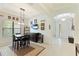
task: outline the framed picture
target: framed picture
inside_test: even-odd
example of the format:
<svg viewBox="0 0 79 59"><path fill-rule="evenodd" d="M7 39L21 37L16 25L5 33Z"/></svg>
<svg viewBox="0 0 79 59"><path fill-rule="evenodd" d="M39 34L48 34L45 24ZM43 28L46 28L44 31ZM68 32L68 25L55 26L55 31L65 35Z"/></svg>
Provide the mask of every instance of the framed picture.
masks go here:
<svg viewBox="0 0 79 59"><path fill-rule="evenodd" d="M15 17L11 18L14 20L15 20Z"/></svg>
<svg viewBox="0 0 79 59"><path fill-rule="evenodd" d="M11 19L11 16L8 16L8 19Z"/></svg>
<svg viewBox="0 0 79 59"><path fill-rule="evenodd" d="M45 23L41 23L41 30L45 30Z"/></svg>
<svg viewBox="0 0 79 59"><path fill-rule="evenodd" d="M41 20L41 30L45 30L45 20Z"/></svg>
<svg viewBox="0 0 79 59"><path fill-rule="evenodd" d="M17 21L20 19L17 17L16 20Z"/></svg>

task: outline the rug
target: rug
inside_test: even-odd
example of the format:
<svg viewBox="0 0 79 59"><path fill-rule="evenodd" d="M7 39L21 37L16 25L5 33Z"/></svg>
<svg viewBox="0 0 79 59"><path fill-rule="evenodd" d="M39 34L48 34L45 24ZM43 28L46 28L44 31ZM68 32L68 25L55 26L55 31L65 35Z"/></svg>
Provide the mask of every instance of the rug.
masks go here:
<svg viewBox="0 0 79 59"><path fill-rule="evenodd" d="M18 56L36 56L40 54L45 48L41 46L33 44L29 45L31 46L18 50L14 49L10 46L9 48Z"/></svg>
<svg viewBox="0 0 79 59"><path fill-rule="evenodd" d="M20 49L16 50L18 49L13 49L11 46L10 49L18 56L23 56L28 53L32 51L34 48L30 46L29 47Z"/></svg>

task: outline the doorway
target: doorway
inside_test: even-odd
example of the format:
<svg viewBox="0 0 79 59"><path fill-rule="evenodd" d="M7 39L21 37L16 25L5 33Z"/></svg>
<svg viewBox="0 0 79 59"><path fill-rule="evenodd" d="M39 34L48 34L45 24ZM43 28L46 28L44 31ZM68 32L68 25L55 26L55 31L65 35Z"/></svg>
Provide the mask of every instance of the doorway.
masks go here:
<svg viewBox="0 0 79 59"><path fill-rule="evenodd" d="M63 43L63 42L67 43L68 41L68 37L73 37L73 33L74 34L72 29L73 23L73 18L72 14L68 13L70 14L66 13L64 14L57 15L54 19L54 25L55 23L54 30L54 37L56 38L57 42Z"/></svg>

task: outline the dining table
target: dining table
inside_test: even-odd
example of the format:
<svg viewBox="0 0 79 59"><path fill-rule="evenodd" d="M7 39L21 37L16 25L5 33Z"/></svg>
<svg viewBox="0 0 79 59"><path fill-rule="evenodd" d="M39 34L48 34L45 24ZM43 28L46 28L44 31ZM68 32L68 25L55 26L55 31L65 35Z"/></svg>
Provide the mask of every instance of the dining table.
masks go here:
<svg viewBox="0 0 79 59"><path fill-rule="evenodd" d="M15 45L17 48L18 49L29 46L30 44L30 35L28 34L23 35L19 34L16 34L15 37L16 38L12 41L15 42L16 40L17 44Z"/></svg>

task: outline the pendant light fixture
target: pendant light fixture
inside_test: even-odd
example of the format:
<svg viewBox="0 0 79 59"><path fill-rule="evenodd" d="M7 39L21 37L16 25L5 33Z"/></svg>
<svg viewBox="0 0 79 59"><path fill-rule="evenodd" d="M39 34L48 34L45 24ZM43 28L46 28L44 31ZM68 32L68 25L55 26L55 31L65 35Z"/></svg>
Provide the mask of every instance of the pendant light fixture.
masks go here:
<svg viewBox="0 0 79 59"><path fill-rule="evenodd" d="M23 36L24 34L24 24L25 14L25 10L26 9L20 8L20 24L19 22L20 26L20 32Z"/></svg>

